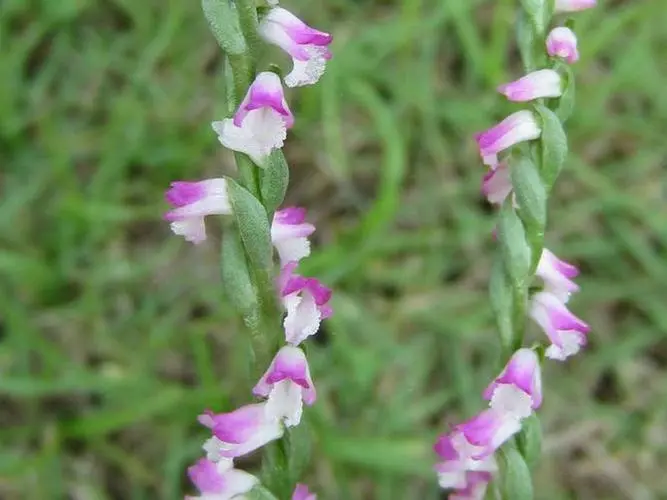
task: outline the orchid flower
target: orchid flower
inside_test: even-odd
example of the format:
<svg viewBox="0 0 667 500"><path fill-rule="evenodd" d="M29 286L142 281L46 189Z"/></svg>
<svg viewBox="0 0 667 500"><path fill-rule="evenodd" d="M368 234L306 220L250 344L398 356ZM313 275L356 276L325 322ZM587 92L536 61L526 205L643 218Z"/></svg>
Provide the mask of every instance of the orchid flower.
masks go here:
<svg viewBox="0 0 667 500"><path fill-rule="evenodd" d="M232 460L227 460L215 462L202 458L196 464L188 468L188 475L191 481L200 492L200 496L187 496L185 500L230 500L234 498L242 498L239 496L247 493L258 483L258 479L254 476L244 471L233 468L233 464Z"/></svg>
<svg viewBox="0 0 667 500"><path fill-rule="evenodd" d="M313 84L317 82L325 71L326 61L333 57L328 47L332 41L332 35L316 30L310 27L290 12L280 7L273 7L260 23L259 33L266 42L280 47L293 58L293 69L285 78L285 83L290 87L294 87Z"/></svg>
<svg viewBox="0 0 667 500"><path fill-rule="evenodd" d="M167 202L174 208L165 214L164 218L170 222L171 229L175 234L183 236L186 240L196 244L203 242L206 238L206 231L204 221L205 216L216 214L231 214L232 210L227 191L227 182L223 177L194 182L179 181L171 183L170 189L165 194Z"/></svg>
<svg viewBox="0 0 667 500"><path fill-rule="evenodd" d="M265 167L267 158L271 151L282 147L285 139L287 129L292 127L294 119L285 99L280 79L274 72L263 72L258 74L233 117L212 123L212 127L217 134L221 144L230 149L247 154L255 164L261 167Z"/></svg>
<svg viewBox="0 0 667 500"><path fill-rule="evenodd" d="M298 345L306 338L315 334L319 328L321 320L328 318L332 314L332 310L328 303L331 296L331 290L314 278L305 278L294 273L297 263L293 261L283 266L279 280L279 292L284 306L287 312L284 321L286 340L289 344Z"/></svg>
<svg viewBox="0 0 667 500"><path fill-rule="evenodd" d="M270 418L285 419L285 425L291 427L299 424L302 412L302 404L312 405L316 399L316 391L311 377L307 360L303 351L297 347L288 345L281 348L274 358L271 364L252 391L256 396L267 397L266 410Z"/></svg>
<svg viewBox="0 0 667 500"><path fill-rule="evenodd" d="M243 406L231 412L218 414L207 411L198 418L201 424L211 429L216 439L208 441L206 445L207 452L213 457L222 457L229 458L241 456L251 452L282 436L284 431L282 424L277 418L272 418L269 414L266 403L258 403Z"/></svg>
<svg viewBox="0 0 667 500"><path fill-rule="evenodd" d="M308 238L315 230L315 226L305 222L306 209L295 207L290 207L275 211L271 227L271 239L279 255L282 266L291 261L298 261L310 254L310 243Z"/></svg>

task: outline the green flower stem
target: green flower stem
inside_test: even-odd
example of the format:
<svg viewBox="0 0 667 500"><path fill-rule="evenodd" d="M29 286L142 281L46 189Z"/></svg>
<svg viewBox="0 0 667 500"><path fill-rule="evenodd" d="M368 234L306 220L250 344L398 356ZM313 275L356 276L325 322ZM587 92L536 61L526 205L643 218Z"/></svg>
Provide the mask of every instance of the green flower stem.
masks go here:
<svg viewBox="0 0 667 500"><path fill-rule="evenodd" d="M237 7L239 23L244 37L248 46L251 57L256 61L261 47L261 40L258 33L258 21L257 8L255 0L234 0Z"/></svg>

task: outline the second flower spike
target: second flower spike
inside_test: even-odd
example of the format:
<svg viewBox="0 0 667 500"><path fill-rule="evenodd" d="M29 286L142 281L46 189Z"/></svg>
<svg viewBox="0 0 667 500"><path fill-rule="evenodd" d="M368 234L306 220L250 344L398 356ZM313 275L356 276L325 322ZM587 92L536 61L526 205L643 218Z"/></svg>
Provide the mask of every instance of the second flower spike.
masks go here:
<svg viewBox="0 0 667 500"><path fill-rule="evenodd" d="M264 167L270 151L283 147L287 129L292 127L294 119L285 99L282 85L278 76L271 72L263 72L258 74L233 117L212 123L213 128L222 144L230 149L247 154L257 166Z"/></svg>

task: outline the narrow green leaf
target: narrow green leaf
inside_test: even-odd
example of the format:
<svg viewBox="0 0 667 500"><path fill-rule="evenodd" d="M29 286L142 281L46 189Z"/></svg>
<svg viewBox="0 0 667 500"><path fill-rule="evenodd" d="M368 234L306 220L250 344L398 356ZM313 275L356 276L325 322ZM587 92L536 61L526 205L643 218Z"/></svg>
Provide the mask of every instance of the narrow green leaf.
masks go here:
<svg viewBox="0 0 667 500"><path fill-rule="evenodd" d="M238 105L238 96L236 95L236 91L233 71L230 60L230 57L226 56L224 59L224 64L223 68L225 87L225 94L227 105L227 116L229 117L233 115Z"/></svg>
<svg viewBox="0 0 667 500"><path fill-rule="evenodd" d="M548 21L548 12L549 8L548 5L551 0L521 0L521 4L530 19L534 31L537 39L543 39Z"/></svg>
<svg viewBox="0 0 667 500"><path fill-rule="evenodd" d="M227 0L202 0L202 8L211 30L222 49L229 54L237 55L245 52L247 48L239 23L236 9L231 1Z"/></svg>
<svg viewBox="0 0 667 500"><path fill-rule="evenodd" d="M292 482L297 482L305 473L310 464L312 447L312 442L311 433L306 421L304 418L299 426L288 429L286 433L286 451L289 475Z"/></svg>
<svg viewBox="0 0 667 500"><path fill-rule="evenodd" d="M538 171L537 167L529 157L514 155L509 161L511 181L518 205L519 216L529 230L539 229L543 231L546 224L547 211L546 208L547 194Z"/></svg>
<svg viewBox="0 0 667 500"><path fill-rule="evenodd" d="M559 68L561 68L564 73L562 76L563 94L558 100L558 108L555 110L556 114L562 123L565 123L572 113L575 103L575 79L571 68L565 64L559 64Z"/></svg>
<svg viewBox="0 0 667 500"><path fill-rule="evenodd" d="M547 194L536 165L529 157L515 155L509 159L511 181L518 205L518 214L524 224L526 234L526 238L531 250L531 264L529 274L533 274L542 252L547 214Z"/></svg>
<svg viewBox="0 0 667 500"><path fill-rule="evenodd" d="M262 275L270 274L272 267L272 247L270 237L270 227L266 211L258 199L232 179L228 178L228 192L239 234L248 259L248 264L253 271Z"/></svg>
<svg viewBox="0 0 667 500"><path fill-rule="evenodd" d="M504 204L499 213L498 226L498 238L500 245L504 265L508 275L514 287L523 288L529 275L531 264L531 251L526 240L526 236L523 224L512 206L512 200L508 199Z"/></svg>
<svg viewBox="0 0 667 500"><path fill-rule="evenodd" d="M533 500L533 491L531 475L528 466L519 452L514 446L506 445L500 449L497 454L499 469L499 477L501 497L504 500Z"/></svg>
<svg viewBox="0 0 667 500"><path fill-rule="evenodd" d="M283 202L289 181L289 169L283 153L281 149L275 149L269 156L266 169L262 171L261 188L261 193L267 212L271 213L277 209Z"/></svg>
<svg viewBox="0 0 667 500"><path fill-rule="evenodd" d="M225 235L222 241L221 254L221 269L223 286L228 298L241 315L245 317L258 308L258 301L257 296L248 267L242 244L239 235L235 228L230 227L225 230Z"/></svg>
<svg viewBox="0 0 667 500"><path fill-rule="evenodd" d="M261 472L261 476L262 484L273 492L278 498L287 498L291 492L294 482L290 475L288 467L288 459L285 439L267 444L264 449Z"/></svg>
<svg viewBox="0 0 667 500"><path fill-rule="evenodd" d="M524 67L529 73L537 68L535 44L536 44L532 23L530 19L524 10L521 10L517 16L516 27L516 37L519 50Z"/></svg>
<svg viewBox="0 0 667 500"><path fill-rule="evenodd" d="M496 258L493 263L490 276L489 287L490 299L500 337L504 352L510 352L514 343L514 332L512 322L513 299L511 285L504 270L502 259L499 254L496 254Z"/></svg>
<svg viewBox="0 0 667 500"><path fill-rule="evenodd" d="M542 433L540 421L536 414L532 414L531 416L523 420L522 425L522 429L517 438L517 442L519 450L527 465L532 468L536 465L539 460L541 454L542 440Z"/></svg>
<svg viewBox="0 0 667 500"><path fill-rule="evenodd" d="M537 104L534 107L541 119L542 131L540 142L541 150L541 158L540 173L548 192L550 190L559 174L567 155L568 150L566 134L558 117L554 112L542 105Z"/></svg>

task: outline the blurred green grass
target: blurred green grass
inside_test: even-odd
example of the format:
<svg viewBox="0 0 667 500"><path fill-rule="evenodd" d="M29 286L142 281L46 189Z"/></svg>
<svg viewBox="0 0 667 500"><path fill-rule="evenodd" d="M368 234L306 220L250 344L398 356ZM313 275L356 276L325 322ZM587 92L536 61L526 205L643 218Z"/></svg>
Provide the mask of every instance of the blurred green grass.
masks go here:
<svg viewBox="0 0 667 500"><path fill-rule="evenodd" d="M176 499L187 489L183 468L198 454L204 434L193 418L203 408L225 409L248 400L250 382L245 371L239 321L222 300L215 239L197 249L174 237L160 219L164 187L175 178L194 179L232 171L231 156L218 145L207 123L224 115L221 57L196 3L179 0L35 0L3 0L0 15L0 155L2 192L0 218L0 497L10 499ZM321 398L307 414L314 433L316 457L307 480L322 498L438 499L430 448L437 431L481 408L479 391L495 370L495 337L486 292L494 216L478 195L482 168L470 137L513 109L494 93L495 85L520 74L512 32L514 1L331 1L322 6L296 1L285 5L314 25L335 33L335 56L321 84L288 95L298 120L285 150L293 170L288 202L307 206L317 227L316 250L304 268L335 288L335 316L326 324L325 341L308 347ZM617 1L575 17L583 59L576 65L578 105L568 127L572 154L550 203L549 247L582 268L581 290L572 307L593 325L590 348L576 360L546 369L546 403L541 413L546 436L545 455L535 476L537 499L666 499L667 427L667 219L665 173L667 161L666 14L662 0ZM276 50L271 60L287 63Z"/></svg>

